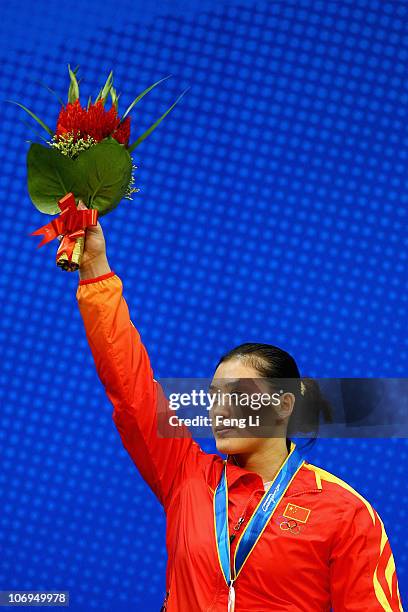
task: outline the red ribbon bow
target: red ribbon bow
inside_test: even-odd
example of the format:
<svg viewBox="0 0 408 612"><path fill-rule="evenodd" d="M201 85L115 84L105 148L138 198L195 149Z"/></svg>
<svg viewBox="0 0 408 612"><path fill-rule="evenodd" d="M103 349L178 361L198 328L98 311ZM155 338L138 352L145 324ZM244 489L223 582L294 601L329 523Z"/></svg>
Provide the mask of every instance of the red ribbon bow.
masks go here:
<svg viewBox="0 0 408 612"><path fill-rule="evenodd" d="M90 226L96 226L99 212L95 209L79 210L78 211L73 193L69 192L58 201L58 205L62 212L58 217L47 224L34 231L29 235L44 235L43 240L38 244L37 249L54 239L59 235L63 235L64 237L59 246L57 253L57 260L64 251L71 262L76 239L85 235L85 229Z"/></svg>

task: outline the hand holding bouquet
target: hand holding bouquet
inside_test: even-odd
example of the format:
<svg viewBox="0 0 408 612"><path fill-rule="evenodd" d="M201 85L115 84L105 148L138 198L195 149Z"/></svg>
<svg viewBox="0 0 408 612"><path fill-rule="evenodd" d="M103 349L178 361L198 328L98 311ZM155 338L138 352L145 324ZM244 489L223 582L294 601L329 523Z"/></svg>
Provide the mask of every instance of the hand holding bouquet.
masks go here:
<svg viewBox="0 0 408 612"><path fill-rule="evenodd" d="M133 171L137 168L132 162L131 153L159 124L185 94L186 89L163 115L131 144L129 144L131 123L130 111L150 90L169 77L165 77L149 87L133 100L122 116L118 116L118 95L113 85L112 70L93 104L89 97L86 107L81 106L79 95L79 83L76 77L77 67L73 72L68 64L70 80L67 105L60 100L61 107L54 132L26 106L14 101L37 121L48 134L49 139L42 137L46 144L31 143L27 156L27 174L29 195L36 208L44 213L53 215L61 213L58 217L35 231L30 235L44 235L40 247L58 236L63 236L56 257L57 265L67 271L76 270L80 266L86 227L95 226L98 218L114 209L123 198L132 199L132 194L139 191L134 185ZM77 203L80 199L86 208L78 211ZM111 99L111 106L108 111L105 107L109 95Z"/></svg>

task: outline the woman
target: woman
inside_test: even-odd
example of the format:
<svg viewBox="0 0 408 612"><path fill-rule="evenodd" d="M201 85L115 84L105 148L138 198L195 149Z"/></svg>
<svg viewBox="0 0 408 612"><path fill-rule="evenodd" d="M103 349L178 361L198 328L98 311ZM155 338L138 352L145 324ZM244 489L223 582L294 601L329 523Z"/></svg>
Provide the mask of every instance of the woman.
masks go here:
<svg viewBox="0 0 408 612"><path fill-rule="evenodd" d="M286 352L268 345L242 345L222 358L214 374L214 381L271 378L293 379L291 388L280 393L277 406L274 437L240 437L221 427L214 428L218 451L228 455L225 461L218 455L203 452L184 426L179 426L176 437L158 437L158 426L168 422L169 406L160 384L154 379L147 353L130 318L120 278L109 268L102 229L99 224L87 230L85 248L81 264L77 299L99 377L113 406L113 418L124 445L145 480L163 505L167 523L166 539L168 558L166 577L167 594L163 608L169 612L212 611L307 611L402 610L393 555L381 519L371 504L345 482L328 472L303 460L298 448L288 437L288 427L299 415L298 406L307 405L313 409L308 419L317 423L321 412L329 420L329 409L314 383L301 384L295 362ZM213 406L213 415L227 419L231 412L231 405L220 403Z"/></svg>

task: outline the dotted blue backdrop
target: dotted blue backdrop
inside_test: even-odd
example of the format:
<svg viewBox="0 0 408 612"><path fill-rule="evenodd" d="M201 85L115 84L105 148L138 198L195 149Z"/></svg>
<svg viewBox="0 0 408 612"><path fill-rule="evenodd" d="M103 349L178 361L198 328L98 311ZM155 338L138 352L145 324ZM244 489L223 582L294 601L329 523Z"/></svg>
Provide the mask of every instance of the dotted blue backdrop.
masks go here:
<svg viewBox="0 0 408 612"><path fill-rule="evenodd" d="M27 234L50 220L33 208L26 189L25 154L38 126L6 98L25 104L52 126L60 109L40 80L65 97L68 85L67 63L80 66L82 101L97 93L112 67L121 110L148 85L170 73L174 76L144 98L132 114L132 140L139 135L190 85L189 92L155 132L133 153L138 193L102 220L111 267L120 275L133 319L150 353L156 377L209 376L222 352L243 341L272 342L294 354L303 375L322 377L407 377L406 295L407 277L407 115L408 3L382 0L184 1L101 3L11 0L1 8L1 90L1 273L0 589L69 589L72 610L159 610L165 589L165 537L163 511L127 457L111 420L111 406L97 377L76 304L77 274L62 273L55 265L56 242L37 250L38 239ZM396 561L402 600L408 601L408 565L406 539L408 445L406 440L320 440L308 459L346 480L371 502L384 520Z"/></svg>

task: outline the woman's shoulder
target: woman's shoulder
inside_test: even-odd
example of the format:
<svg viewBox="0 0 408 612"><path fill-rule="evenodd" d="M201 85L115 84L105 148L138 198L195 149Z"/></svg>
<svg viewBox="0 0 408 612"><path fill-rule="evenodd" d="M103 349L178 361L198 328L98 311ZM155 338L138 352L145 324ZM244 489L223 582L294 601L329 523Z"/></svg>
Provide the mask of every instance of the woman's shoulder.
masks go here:
<svg viewBox="0 0 408 612"><path fill-rule="evenodd" d="M378 516L375 509L369 500L346 481L333 473L324 469L316 465L305 461L304 467L314 475L316 481L316 485L322 492L322 502L330 506L334 506L340 510L347 511L347 514L366 514L374 524Z"/></svg>

